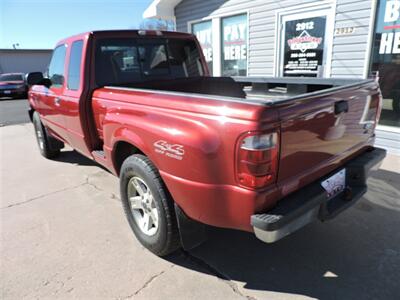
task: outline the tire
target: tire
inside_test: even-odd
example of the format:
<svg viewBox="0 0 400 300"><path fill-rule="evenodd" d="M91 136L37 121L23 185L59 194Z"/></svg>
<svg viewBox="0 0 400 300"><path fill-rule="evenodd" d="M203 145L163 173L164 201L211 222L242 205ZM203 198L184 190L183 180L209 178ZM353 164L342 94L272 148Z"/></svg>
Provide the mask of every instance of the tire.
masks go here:
<svg viewBox="0 0 400 300"><path fill-rule="evenodd" d="M62 144L61 142L56 141L52 141L54 138L48 136L47 132L40 119L40 118L39 114L35 111L33 114L33 123L35 131L35 134L40 152L42 156L48 159L54 158L58 156L60 153L61 145L58 148L53 145Z"/></svg>
<svg viewBox="0 0 400 300"><path fill-rule="evenodd" d="M180 238L174 208L173 201L158 171L151 161L144 155L136 154L127 158L122 165L120 175L120 186L121 198L125 214L129 224L135 235L142 245L155 254L159 256L165 256L175 251L181 247ZM152 215L147 218L147 224L145 215ZM142 200L131 201L139 198Z"/></svg>

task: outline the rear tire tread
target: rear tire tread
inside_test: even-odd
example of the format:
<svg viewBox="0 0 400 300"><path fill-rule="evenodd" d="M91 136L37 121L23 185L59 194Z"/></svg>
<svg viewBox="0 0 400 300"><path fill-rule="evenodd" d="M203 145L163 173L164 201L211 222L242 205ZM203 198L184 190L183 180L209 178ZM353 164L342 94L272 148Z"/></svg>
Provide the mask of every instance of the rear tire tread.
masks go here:
<svg viewBox="0 0 400 300"><path fill-rule="evenodd" d="M45 128L40 119L40 118L39 114L35 111L33 114L33 122L35 130L35 134L38 141L39 150L42 156L48 159L51 159L57 157L60 153L60 148L53 149L51 146L52 144L56 144L56 142L50 143L53 142L49 139L55 139L48 135L46 128ZM40 148L39 142L39 138L37 135L37 129L41 132L43 144L43 148Z"/></svg>
<svg viewBox="0 0 400 300"><path fill-rule="evenodd" d="M156 189L156 191L160 197L161 203L165 214L167 233L166 242L161 249L156 247L146 247L158 256L165 256L176 251L181 247L179 231L175 214L173 200L166 187L157 169L149 158L141 154L134 154L126 159L123 163L121 169L121 178L127 168L133 164L139 164L142 168L149 176ZM121 199L125 202L123 206L125 214L129 222L131 216L130 207L123 195L125 187L121 180Z"/></svg>

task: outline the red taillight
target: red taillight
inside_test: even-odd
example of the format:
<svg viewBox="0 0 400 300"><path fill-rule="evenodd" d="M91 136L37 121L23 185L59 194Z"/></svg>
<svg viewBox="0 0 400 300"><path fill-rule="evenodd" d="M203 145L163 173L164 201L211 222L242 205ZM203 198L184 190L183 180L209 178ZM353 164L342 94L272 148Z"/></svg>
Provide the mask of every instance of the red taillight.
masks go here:
<svg viewBox="0 0 400 300"><path fill-rule="evenodd" d="M237 179L240 185L253 189L265 187L275 182L277 177L279 143L279 137L277 132L271 133L250 133L246 135L239 141L237 159Z"/></svg>

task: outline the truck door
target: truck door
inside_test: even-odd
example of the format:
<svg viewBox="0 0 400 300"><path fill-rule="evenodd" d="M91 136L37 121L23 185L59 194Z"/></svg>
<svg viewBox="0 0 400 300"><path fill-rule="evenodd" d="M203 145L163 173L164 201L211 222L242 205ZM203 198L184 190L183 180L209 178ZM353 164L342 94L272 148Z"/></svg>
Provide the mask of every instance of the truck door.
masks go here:
<svg viewBox="0 0 400 300"><path fill-rule="evenodd" d="M68 54L66 84L63 102L65 109L64 113L65 123L68 130L68 142L73 148L86 155L91 157L91 153L86 143L87 138L82 127L81 114L85 114L80 111L80 101L84 101L82 94L84 77L84 53L86 53L86 43L81 39L70 42Z"/></svg>
<svg viewBox="0 0 400 300"><path fill-rule="evenodd" d="M40 112L43 120L47 127L54 133L66 141L67 135L63 114L63 94L65 82L64 81L64 70L67 46L63 44L56 47L53 53L48 70L48 76L51 81L51 86L48 88L44 88L43 93L41 93L40 98L42 104L42 108Z"/></svg>

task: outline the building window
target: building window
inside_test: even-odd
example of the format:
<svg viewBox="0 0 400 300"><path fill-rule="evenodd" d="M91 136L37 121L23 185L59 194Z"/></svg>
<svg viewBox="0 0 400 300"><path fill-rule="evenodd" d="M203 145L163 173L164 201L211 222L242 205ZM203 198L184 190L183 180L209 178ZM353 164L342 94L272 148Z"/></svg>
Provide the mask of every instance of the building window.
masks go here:
<svg viewBox="0 0 400 300"><path fill-rule="evenodd" d="M247 17L246 13L245 14L227 17L221 19L222 35L221 33L222 41L221 72L223 76L247 76Z"/></svg>
<svg viewBox="0 0 400 300"><path fill-rule="evenodd" d="M400 127L400 0L379 0L375 25L375 30L372 53L371 63L371 71L379 73L381 91L384 98L382 112L380 120L380 124L384 125Z"/></svg>
<svg viewBox="0 0 400 300"><path fill-rule="evenodd" d="M213 57L212 34L212 22L211 20L209 21L201 22L192 24L191 32L196 36L202 48L205 59L207 63L210 74L213 74Z"/></svg>

